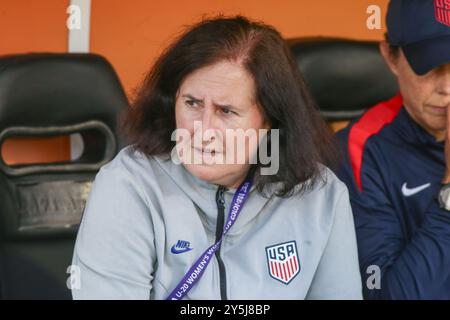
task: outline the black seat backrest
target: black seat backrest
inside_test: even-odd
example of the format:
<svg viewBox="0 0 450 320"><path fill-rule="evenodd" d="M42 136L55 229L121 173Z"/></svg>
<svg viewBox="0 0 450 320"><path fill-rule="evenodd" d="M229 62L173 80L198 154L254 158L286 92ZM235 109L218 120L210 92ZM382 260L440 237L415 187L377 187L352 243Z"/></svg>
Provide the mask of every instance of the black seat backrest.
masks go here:
<svg viewBox="0 0 450 320"><path fill-rule="evenodd" d="M117 118L120 111L129 104L118 78L111 65L102 56L91 54L59 54L44 53L0 56L0 147L6 139L14 137L49 137L74 134L79 134L83 142L83 151L77 159L54 163L8 165L0 155L0 298L44 299L49 298L62 299L71 298L70 292L66 285L67 271L71 261L76 233L92 181L100 167L112 159L125 142L119 135L117 129Z"/></svg>

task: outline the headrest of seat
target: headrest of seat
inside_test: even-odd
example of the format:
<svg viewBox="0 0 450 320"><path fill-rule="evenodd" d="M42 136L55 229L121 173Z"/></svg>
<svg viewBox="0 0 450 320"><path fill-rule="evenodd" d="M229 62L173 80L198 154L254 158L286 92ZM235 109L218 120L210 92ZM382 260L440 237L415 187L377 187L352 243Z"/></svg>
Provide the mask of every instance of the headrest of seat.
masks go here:
<svg viewBox="0 0 450 320"><path fill-rule="evenodd" d="M78 163L63 165L51 165L14 167L6 166L0 155L0 170L10 175L22 175L30 173L82 171L87 170L93 171L113 157L116 150L125 144L117 131L117 119L121 110L127 107L128 102L119 80L111 65L103 57L93 54L71 54L35 53L0 57L0 146L8 137L29 136L27 137L66 135L79 132L83 138L89 139L89 144L85 144L85 152Z"/></svg>
<svg viewBox="0 0 450 320"><path fill-rule="evenodd" d="M330 121L343 120L349 120L361 114L368 108L395 95L398 90L397 81L382 58L378 48L378 42L366 41L359 41L335 38L319 37L315 38L297 38L288 40L295 58L314 99L325 118Z"/></svg>
<svg viewBox="0 0 450 320"><path fill-rule="evenodd" d="M0 57L0 129L8 127L24 126L39 127L73 125L91 120L100 120L110 127L115 128L117 114L120 109L126 106L128 102L119 80L111 65L101 56L94 54L68 54L46 53L34 53L30 54L10 55Z"/></svg>

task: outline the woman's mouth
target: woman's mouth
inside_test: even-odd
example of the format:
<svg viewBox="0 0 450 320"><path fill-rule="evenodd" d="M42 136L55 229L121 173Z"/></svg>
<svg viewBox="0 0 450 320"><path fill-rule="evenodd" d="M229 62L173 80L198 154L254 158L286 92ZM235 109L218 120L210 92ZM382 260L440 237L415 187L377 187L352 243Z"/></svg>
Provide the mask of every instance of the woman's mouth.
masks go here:
<svg viewBox="0 0 450 320"><path fill-rule="evenodd" d="M429 105L429 107L434 114L439 115L446 115L447 111L447 107L445 106L443 106Z"/></svg>
<svg viewBox="0 0 450 320"><path fill-rule="evenodd" d="M205 155L209 155L213 156L217 154L220 154L220 152L217 152L217 151L213 149L199 148L193 147L194 150Z"/></svg>

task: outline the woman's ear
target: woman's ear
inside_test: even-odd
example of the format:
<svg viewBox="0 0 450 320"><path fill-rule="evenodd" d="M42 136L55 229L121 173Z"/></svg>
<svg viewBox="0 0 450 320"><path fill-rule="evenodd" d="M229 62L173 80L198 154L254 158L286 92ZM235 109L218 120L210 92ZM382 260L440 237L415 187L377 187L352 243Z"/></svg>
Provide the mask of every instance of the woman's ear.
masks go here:
<svg viewBox="0 0 450 320"><path fill-rule="evenodd" d="M397 77L398 73L397 63L398 58L394 56L391 52L389 43L387 41L383 40L379 42L379 48L380 52L388 66L392 73L393 72Z"/></svg>

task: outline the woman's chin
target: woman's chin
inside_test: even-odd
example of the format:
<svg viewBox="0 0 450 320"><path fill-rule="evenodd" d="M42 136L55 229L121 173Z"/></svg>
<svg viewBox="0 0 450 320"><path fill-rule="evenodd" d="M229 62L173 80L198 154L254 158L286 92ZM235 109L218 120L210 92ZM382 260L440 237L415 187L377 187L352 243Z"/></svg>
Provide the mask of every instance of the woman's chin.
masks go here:
<svg viewBox="0 0 450 320"><path fill-rule="evenodd" d="M220 173L220 169L219 165L196 164L195 164L184 164L185 168L194 176L199 179L210 183L214 183L219 180L222 175L218 174Z"/></svg>

